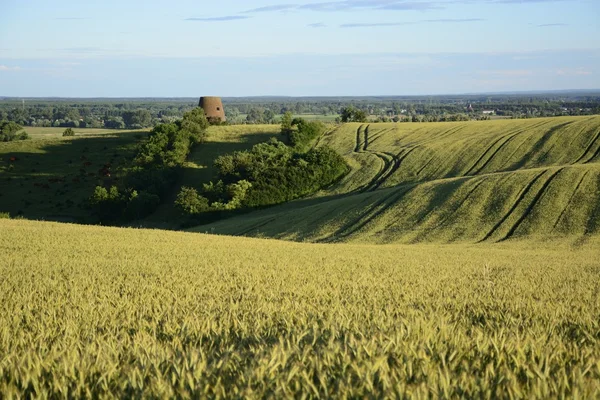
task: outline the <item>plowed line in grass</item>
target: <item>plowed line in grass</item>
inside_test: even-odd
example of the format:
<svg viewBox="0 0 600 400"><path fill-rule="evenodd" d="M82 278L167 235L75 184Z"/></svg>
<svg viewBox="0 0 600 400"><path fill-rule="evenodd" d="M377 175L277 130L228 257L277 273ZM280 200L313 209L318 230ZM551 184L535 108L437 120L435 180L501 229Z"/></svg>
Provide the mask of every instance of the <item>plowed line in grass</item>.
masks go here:
<svg viewBox="0 0 600 400"><path fill-rule="evenodd" d="M393 167L391 162L383 155L379 153L370 153L377 157L383 164L376 175L365 187L361 189L361 192L368 192L374 190L381 185L382 181L382 177Z"/></svg>
<svg viewBox="0 0 600 400"><path fill-rule="evenodd" d="M516 200L509 210L493 227L479 242L482 242L490 238L497 230L509 217L513 213L520 203L531 189L533 186L542 175L546 173L546 171L543 171L537 175L527 184L525 188L521 191Z"/></svg>
<svg viewBox="0 0 600 400"><path fill-rule="evenodd" d="M393 191L388 195L377 201L365 212L360 216L354 219L324 241L338 241L348 237L361 229L378 216L382 214L400 199L416 187L416 185L411 185L404 188Z"/></svg>
<svg viewBox="0 0 600 400"><path fill-rule="evenodd" d="M494 147L503 140L507 140L502 144L501 143L500 148L509 140L518 135L528 130L534 129L548 122L543 120L543 122L535 124L531 126L523 127L519 127L512 131L502 136L493 142L481 155L477 160L467 171L464 175L465 176L473 175L478 172L480 172L491 159L497 153L498 149L496 150L484 164L484 166L479 168L475 173L471 173L477 166Z"/></svg>
<svg viewBox="0 0 600 400"><path fill-rule="evenodd" d="M431 158L417 171L416 176L419 176L425 168L431 164L431 163L435 158L435 156Z"/></svg>
<svg viewBox="0 0 600 400"><path fill-rule="evenodd" d="M356 153L360 152L362 143L361 136L362 129L364 126L365 125L361 125L357 130L356 137L356 145L354 151Z"/></svg>
<svg viewBox="0 0 600 400"><path fill-rule="evenodd" d="M395 155L391 153L374 153L379 157L383 159L384 155L390 157L391 161L386 164L386 169L375 184L371 190L375 190L379 188L385 181L399 169L400 165L400 159Z"/></svg>
<svg viewBox="0 0 600 400"><path fill-rule="evenodd" d="M387 130L383 130L371 136L370 139L369 145L371 145L376 141L381 138L384 134L389 132L393 130L394 129L385 129Z"/></svg>
<svg viewBox="0 0 600 400"><path fill-rule="evenodd" d="M591 171L586 171L581 178L573 191L567 203L561 212L559 216L555 222L552 229L552 233L554 231L565 214L573 201L576 194L580 188L584 180L589 173Z"/></svg>
<svg viewBox="0 0 600 400"><path fill-rule="evenodd" d="M243 236L247 234L264 226L269 224L277 219L278 218L274 217L267 220L266 222L260 223L257 225L253 225L249 228L237 234L239 236Z"/></svg>
<svg viewBox="0 0 600 400"><path fill-rule="evenodd" d="M473 173L473 175L475 175L482 171L491 161L498 153L502 148L503 148L516 137L519 133L517 133L512 136L506 140L499 146L497 148L484 163L484 164Z"/></svg>
<svg viewBox="0 0 600 400"><path fill-rule="evenodd" d="M583 154L573 163L577 163L583 159L585 155L589 152L600 137L600 129L599 129L595 136L589 144ZM589 163L592 160L598 155L600 154L600 145L599 145L597 150L594 152L592 156L585 161L585 163Z"/></svg>
<svg viewBox="0 0 600 400"><path fill-rule="evenodd" d="M484 183L484 181L488 179L487 177L482 177L484 178L481 178L460 202L447 216L443 218L443 220L438 223L435 228L436 229L445 225L448 220L449 220L450 216L457 212L471 197L476 190Z"/></svg>
<svg viewBox="0 0 600 400"><path fill-rule="evenodd" d="M507 234L501 239L498 241L504 241L511 237L526 218L531 212L543 195L554 179L562 172L564 168L561 168L555 172L547 179L539 190L536 194L534 198L525 211L517 221L511 228Z"/></svg>

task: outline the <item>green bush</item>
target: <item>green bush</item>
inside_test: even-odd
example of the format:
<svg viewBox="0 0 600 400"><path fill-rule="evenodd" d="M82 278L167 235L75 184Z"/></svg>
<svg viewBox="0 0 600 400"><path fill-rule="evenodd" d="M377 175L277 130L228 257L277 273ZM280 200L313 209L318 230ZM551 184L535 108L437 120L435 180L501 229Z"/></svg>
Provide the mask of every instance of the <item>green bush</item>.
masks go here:
<svg viewBox="0 0 600 400"><path fill-rule="evenodd" d="M307 149L312 141L319 137L325 130L325 126L323 123L316 121L309 122L299 118L293 120L292 125L297 127L297 130L291 129L287 130L286 134L289 145L293 147L298 151L303 151Z"/></svg>
<svg viewBox="0 0 600 400"><path fill-rule="evenodd" d="M28 135L24 132L18 136L17 132L23 129L20 125L14 122L10 121L2 121L0 124L0 142L7 142L15 140L23 140L28 138Z"/></svg>
<svg viewBox="0 0 600 400"><path fill-rule="evenodd" d="M62 135L64 137L70 137L75 136L75 133L73 129L69 127L70 128L65 129Z"/></svg>
<svg viewBox="0 0 600 400"><path fill-rule="evenodd" d="M188 215L194 215L199 214L208 210L209 208L209 200L205 197L199 195L196 189L187 187L182 187L181 190L177 196L175 203L175 205L183 214Z"/></svg>
<svg viewBox="0 0 600 400"><path fill-rule="evenodd" d="M124 218L128 220L139 219L147 216L154 212L160 203L160 198L158 195L144 191L139 191L133 190L130 194L124 213Z"/></svg>
<svg viewBox="0 0 600 400"><path fill-rule="evenodd" d="M292 148L276 140L256 145L249 151L237 152L219 157L215 162L219 181L205 185L203 194L210 199L218 199L216 206L232 201L233 197L227 192L235 188L230 185L246 182L252 185L248 187L244 186L244 195L239 204L233 203L237 207L257 207L276 204L306 196L332 184L348 172L349 168L343 158L332 149L325 147L311 150L305 153L297 152Z"/></svg>

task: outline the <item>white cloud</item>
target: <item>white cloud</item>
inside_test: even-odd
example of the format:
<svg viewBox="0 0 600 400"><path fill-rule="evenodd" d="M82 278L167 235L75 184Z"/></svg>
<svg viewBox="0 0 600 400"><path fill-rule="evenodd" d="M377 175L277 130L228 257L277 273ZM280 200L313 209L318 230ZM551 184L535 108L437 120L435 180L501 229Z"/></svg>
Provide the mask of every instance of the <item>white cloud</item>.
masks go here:
<svg viewBox="0 0 600 400"><path fill-rule="evenodd" d="M563 68L559 69L556 71L556 75L569 76L587 76L592 75L592 73L589 69L582 67L578 67L580 68Z"/></svg>
<svg viewBox="0 0 600 400"><path fill-rule="evenodd" d="M534 72L530 70L512 70L506 69L508 70L495 70L483 71L479 71L477 72L481 75L487 75L505 77L518 77L529 76L533 75Z"/></svg>
<svg viewBox="0 0 600 400"><path fill-rule="evenodd" d="M17 71L21 70L21 67L17 66L12 67L4 65L0 65L0 71Z"/></svg>

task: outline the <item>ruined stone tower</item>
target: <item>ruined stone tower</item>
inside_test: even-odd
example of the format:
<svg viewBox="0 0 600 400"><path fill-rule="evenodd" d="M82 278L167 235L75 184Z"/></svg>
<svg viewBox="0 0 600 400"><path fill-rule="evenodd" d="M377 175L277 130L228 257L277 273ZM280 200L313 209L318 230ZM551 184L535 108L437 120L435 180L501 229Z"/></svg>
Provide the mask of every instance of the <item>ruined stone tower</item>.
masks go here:
<svg viewBox="0 0 600 400"><path fill-rule="evenodd" d="M201 97L199 102L199 106L205 111L206 118L210 121L214 121L218 120L222 122L226 121L223 105L221 99L218 97L210 97Z"/></svg>

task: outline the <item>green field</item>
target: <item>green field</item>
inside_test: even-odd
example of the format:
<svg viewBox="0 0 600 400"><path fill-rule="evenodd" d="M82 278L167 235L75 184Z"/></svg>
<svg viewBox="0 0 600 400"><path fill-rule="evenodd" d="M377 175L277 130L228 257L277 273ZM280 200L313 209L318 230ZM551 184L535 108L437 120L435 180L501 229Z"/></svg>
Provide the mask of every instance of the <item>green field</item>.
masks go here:
<svg viewBox="0 0 600 400"><path fill-rule="evenodd" d="M353 171L338 184L310 198L196 228L199 232L268 237L301 241L389 243L498 241L523 237L572 237L584 240L588 234L600 233L600 116L470 122L405 124L347 124L327 134L319 143L329 145L345 156Z"/></svg>
<svg viewBox="0 0 600 400"><path fill-rule="evenodd" d="M65 221L76 221L85 220L89 214L87 208L87 200L97 185L111 184L115 178L108 178L97 172L107 164L111 164L111 171L128 164L133 156L138 143L145 134L139 131L117 131L85 129L83 133L75 129L76 137L62 137L63 128L28 128L31 140L0 143L0 212L8 212L13 216L21 215L26 218Z"/></svg>
<svg viewBox="0 0 600 400"><path fill-rule="evenodd" d="M590 235L586 244L570 244L564 240L546 243L508 242L499 244L387 245L309 244L175 232L96 227L18 220L0 220L0 371L1 397L88 397L301 398L305 397L374 398L597 398L600 394L600 289L599 236Z"/></svg>
<svg viewBox="0 0 600 400"><path fill-rule="evenodd" d="M62 135L66 128L56 127L25 127L24 129L32 139L39 139L58 138L62 137ZM123 130L104 129L96 128L71 128L74 130L76 137L91 137L99 135L110 134L117 134Z"/></svg>

